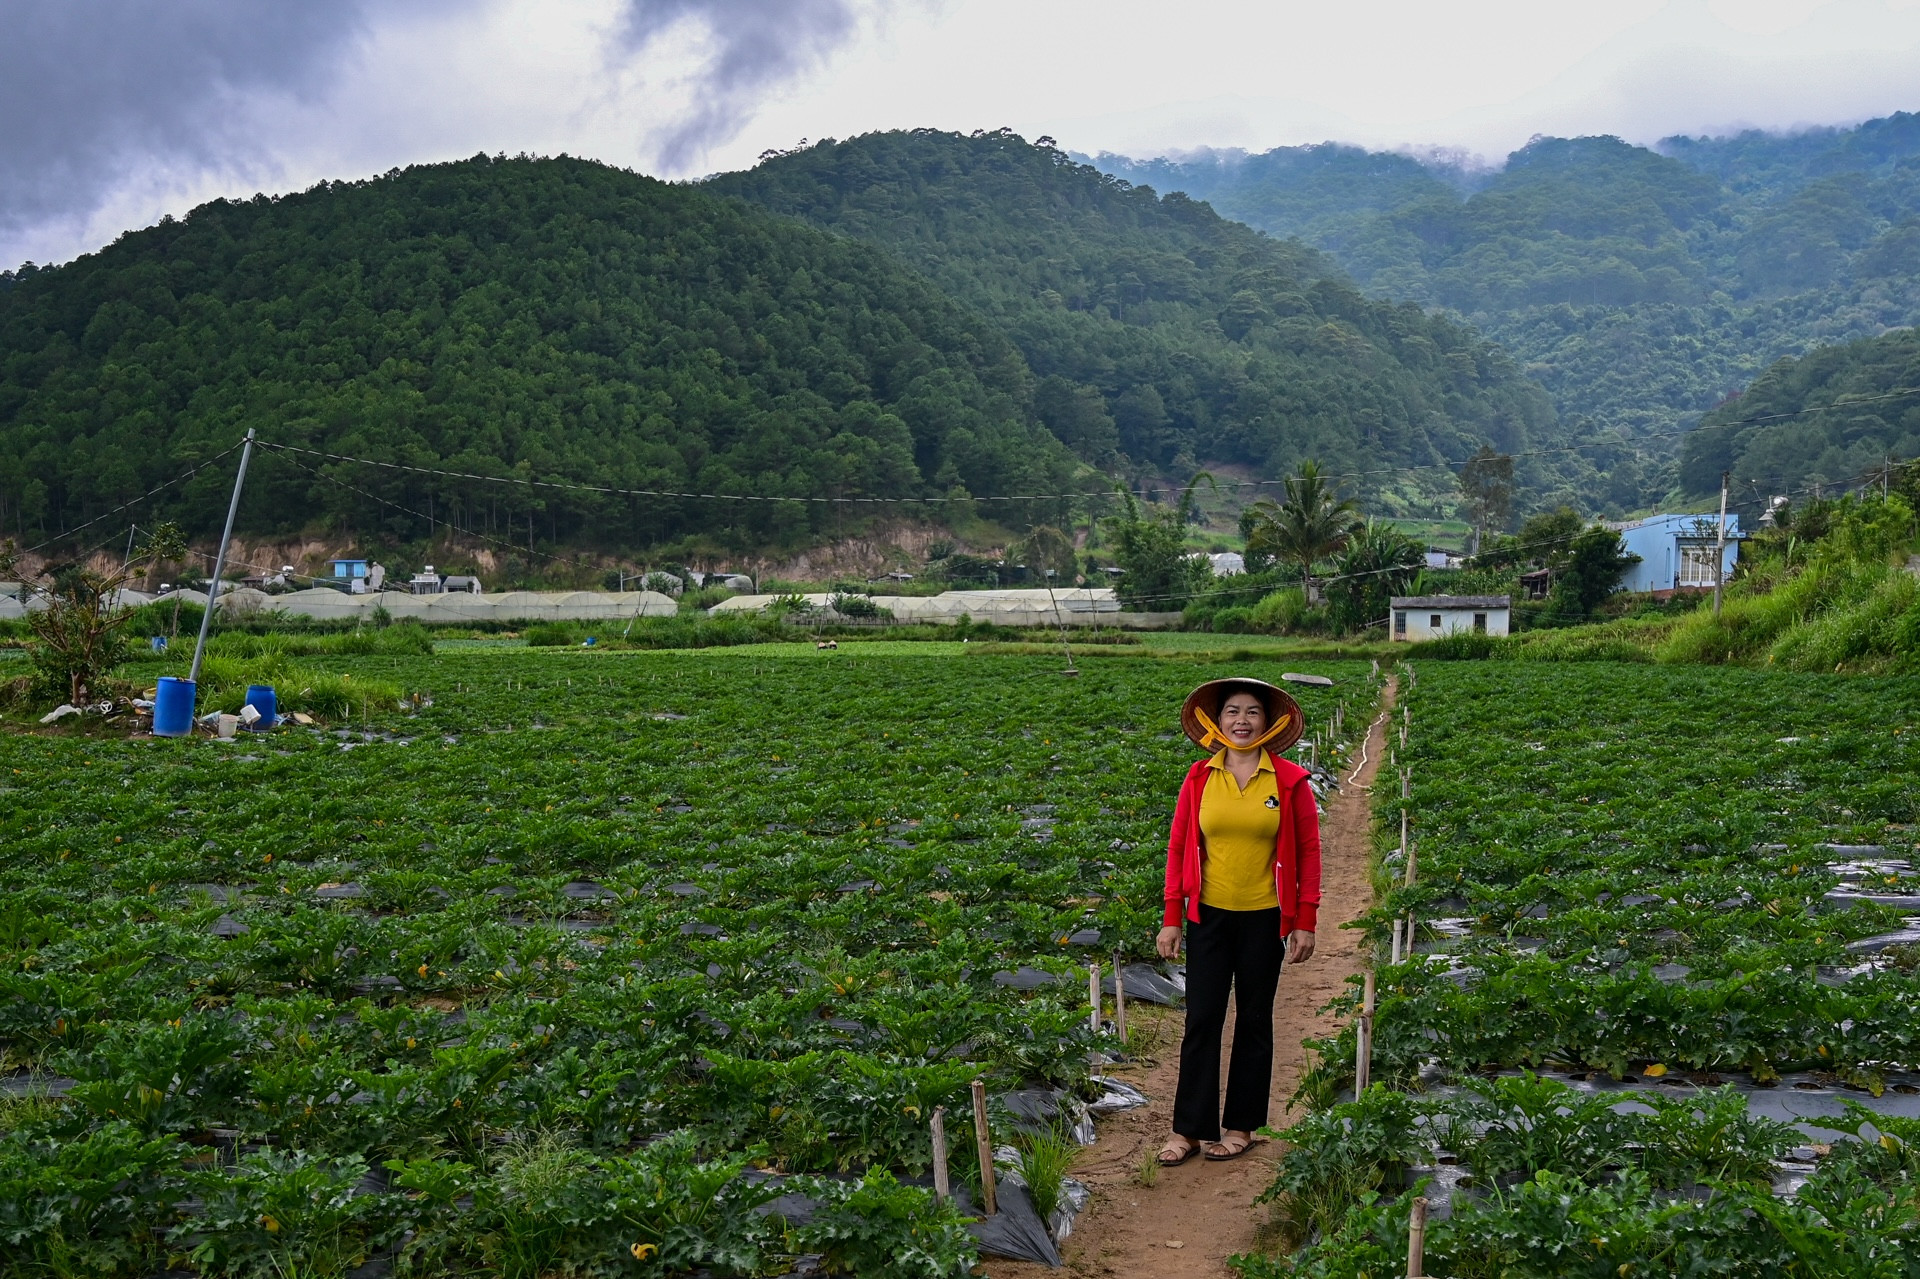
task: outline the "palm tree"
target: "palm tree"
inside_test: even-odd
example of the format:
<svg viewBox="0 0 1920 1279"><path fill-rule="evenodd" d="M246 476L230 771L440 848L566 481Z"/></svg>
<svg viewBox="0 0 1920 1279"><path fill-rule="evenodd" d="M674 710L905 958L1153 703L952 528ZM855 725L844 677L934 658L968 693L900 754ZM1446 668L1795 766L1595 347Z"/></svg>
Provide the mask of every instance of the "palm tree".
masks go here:
<svg viewBox="0 0 1920 1279"><path fill-rule="evenodd" d="M1354 502L1339 497L1315 461L1304 461L1297 474L1285 478L1286 497L1280 504L1266 499L1250 506L1242 520L1250 557L1269 556L1300 568L1309 603L1314 601L1313 569L1316 564L1343 549L1362 522Z"/></svg>
<svg viewBox="0 0 1920 1279"><path fill-rule="evenodd" d="M1388 525L1369 520L1355 530L1337 561L1337 574L1328 584L1330 610L1337 625L1348 630L1358 630L1387 618L1391 596L1407 593L1425 568L1425 545Z"/></svg>

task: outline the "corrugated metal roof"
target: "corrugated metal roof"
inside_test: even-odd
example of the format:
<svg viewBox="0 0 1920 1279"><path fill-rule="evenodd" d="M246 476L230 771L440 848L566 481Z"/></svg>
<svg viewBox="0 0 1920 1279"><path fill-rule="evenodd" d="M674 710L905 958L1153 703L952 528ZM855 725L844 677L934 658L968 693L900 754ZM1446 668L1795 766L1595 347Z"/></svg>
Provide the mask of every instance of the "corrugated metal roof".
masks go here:
<svg viewBox="0 0 1920 1279"><path fill-rule="evenodd" d="M1440 596L1392 597L1389 605L1394 609L1452 609L1456 610L1510 608L1512 599L1509 595L1487 596Z"/></svg>

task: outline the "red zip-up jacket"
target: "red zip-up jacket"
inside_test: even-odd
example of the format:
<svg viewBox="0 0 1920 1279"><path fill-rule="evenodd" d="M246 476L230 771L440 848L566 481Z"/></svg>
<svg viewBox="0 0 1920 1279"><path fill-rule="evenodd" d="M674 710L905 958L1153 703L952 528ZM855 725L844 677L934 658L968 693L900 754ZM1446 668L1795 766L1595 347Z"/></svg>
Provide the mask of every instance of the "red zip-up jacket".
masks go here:
<svg viewBox="0 0 1920 1279"><path fill-rule="evenodd" d="M1321 851L1317 810L1307 770L1270 752L1281 804L1275 863L1276 888L1280 909L1280 933L1283 938L1296 929L1315 932L1321 884ZM1204 860L1199 822L1200 805L1211 768L1211 758L1198 760L1189 771L1179 793L1169 838L1163 926L1178 926L1183 918L1198 922Z"/></svg>

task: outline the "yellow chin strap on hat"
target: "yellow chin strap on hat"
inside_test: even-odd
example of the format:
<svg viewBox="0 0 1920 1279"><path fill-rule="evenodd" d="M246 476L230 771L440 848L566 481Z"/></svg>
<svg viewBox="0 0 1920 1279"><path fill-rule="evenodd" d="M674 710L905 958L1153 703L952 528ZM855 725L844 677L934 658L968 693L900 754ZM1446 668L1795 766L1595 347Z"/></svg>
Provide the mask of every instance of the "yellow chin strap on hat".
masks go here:
<svg viewBox="0 0 1920 1279"><path fill-rule="evenodd" d="M1201 744L1202 749L1212 749L1216 744L1233 750L1255 750L1263 747L1286 730L1291 722L1291 713L1281 715L1276 723L1257 739L1243 746L1229 739L1206 712L1196 707L1194 711L1195 717L1203 732Z"/></svg>

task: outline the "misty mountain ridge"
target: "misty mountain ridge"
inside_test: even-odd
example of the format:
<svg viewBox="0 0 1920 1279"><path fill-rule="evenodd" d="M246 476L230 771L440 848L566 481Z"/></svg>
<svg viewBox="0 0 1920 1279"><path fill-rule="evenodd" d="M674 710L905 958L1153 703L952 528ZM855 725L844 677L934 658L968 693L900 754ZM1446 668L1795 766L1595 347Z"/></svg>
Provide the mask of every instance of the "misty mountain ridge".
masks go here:
<svg viewBox="0 0 1920 1279"><path fill-rule="evenodd" d="M1098 156L1102 171L1161 190L1180 190L1271 234L1296 237L1331 256L1372 296L1409 299L1458 313L1509 348L1572 424L1670 440L1779 359L1920 321L1920 116L1902 113L1853 127L1706 138L1675 136L1647 149L1610 137L1536 138L1497 167L1480 169L1456 155L1423 157L1331 143L1251 154L1219 152L1148 161Z"/></svg>
<svg viewBox="0 0 1920 1279"><path fill-rule="evenodd" d="M28 544L127 504L257 427L267 442L446 472L560 481L607 490L534 488L265 450L256 456L240 518L247 535L326 530L404 542L453 525L536 557L540 547L769 549L808 544L880 509L807 500L1077 493L1226 460L1274 475L1309 457L1369 478L1358 484L1384 510L1451 511L1453 466L1484 444L1521 452L1563 442L1549 401L1497 346L1457 320L1364 297L1325 255L1230 222L1185 196L1156 197L1012 136L918 132L819 145L704 184L669 184L586 160L478 156L270 198L214 201L67 264L0 277L0 530ZM219 516L227 472L212 466L143 509L205 535ZM1528 500L1571 500L1595 475L1588 458L1527 459ZM1012 527L1066 520L1065 501L1017 501L982 511ZM742 494L759 501L712 501L685 493Z"/></svg>
<svg viewBox="0 0 1920 1279"><path fill-rule="evenodd" d="M1261 234L1177 192L1162 197L1076 162L1045 139L1033 144L1007 131L958 134L919 130L870 134L769 156L751 171L713 177L706 186L895 252L1000 326L1041 380L1041 419L1088 460L1126 460L1188 473L1209 462L1245 463L1273 476L1308 458L1357 477L1354 487L1387 512L1451 510L1452 466L1485 442L1515 452L1560 447L1567 439L1544 397L1503 352L1468 326L1409 304L1367 298L1331 259L1298 243ZM1524 461L1530 497L1578 500L1597 483L1596 457L1568 453ZM1377 473L1396 466L1428 469L1396 476ZM1069 422L1053 406L1076 405Z"/></svg>

